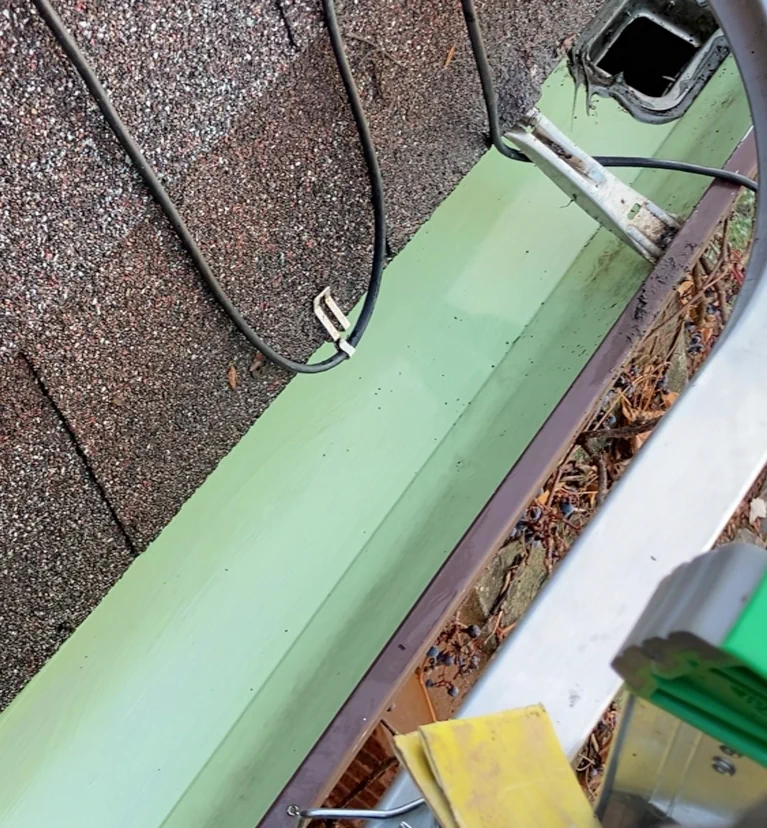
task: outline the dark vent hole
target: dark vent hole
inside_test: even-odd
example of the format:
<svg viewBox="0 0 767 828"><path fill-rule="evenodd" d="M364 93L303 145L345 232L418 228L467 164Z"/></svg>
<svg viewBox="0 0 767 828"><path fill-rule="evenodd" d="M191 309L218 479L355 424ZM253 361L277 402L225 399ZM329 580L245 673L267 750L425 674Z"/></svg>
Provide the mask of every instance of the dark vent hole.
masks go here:
<svg viewBox="0 0 767 828"><path fill-rule="evenodd" d="M647 17L641 16L634 20L624 29L597 65L611 76L623 73L626 84L642 94L652 97L661 97L670 89L697 51L697 47Z"/></svg>

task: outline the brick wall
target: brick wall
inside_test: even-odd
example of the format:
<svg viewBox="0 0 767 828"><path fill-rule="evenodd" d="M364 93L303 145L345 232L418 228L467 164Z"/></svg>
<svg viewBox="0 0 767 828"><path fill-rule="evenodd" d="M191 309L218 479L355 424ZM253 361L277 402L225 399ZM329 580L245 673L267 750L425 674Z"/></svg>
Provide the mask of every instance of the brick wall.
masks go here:
<svg viewBox="0 0 767 828"><path fill-rule="evenodd" d="M398 763L394 756L389 731L382 725L378 725L372 733L330 794L322 806L329 808L362 808L369 809L375 807L391 783L398 770ZM309 828L321 828L335 823L327 821L314 821ZM360 825L363 823L343 821L344 828Z"/></svg>

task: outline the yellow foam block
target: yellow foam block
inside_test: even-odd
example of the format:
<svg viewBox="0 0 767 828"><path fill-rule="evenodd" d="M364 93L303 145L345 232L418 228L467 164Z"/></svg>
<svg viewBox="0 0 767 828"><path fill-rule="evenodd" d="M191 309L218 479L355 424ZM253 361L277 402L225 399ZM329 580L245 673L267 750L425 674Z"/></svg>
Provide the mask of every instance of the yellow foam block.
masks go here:
<svg viewBox="0 0 767 828"><path fill-rule="evenodd" d="M559 743L549 717L541 705L482 717L441 722L421 727L417 734L397 738L397 749L441 824L447 828L497 828L507 825L517 828L598 828L598 823ZM403 741L409 758L404 760Z"/></svg>
<svg viewBox="0 0 767 828"><path fill-rule="evenodd" d="M457 824L453 818L449 803L443 794L432 772L420 731L405 735L399 735L395 737L395 750L400 760L416 783L438 821L443 828L457 828Z"/></svg>

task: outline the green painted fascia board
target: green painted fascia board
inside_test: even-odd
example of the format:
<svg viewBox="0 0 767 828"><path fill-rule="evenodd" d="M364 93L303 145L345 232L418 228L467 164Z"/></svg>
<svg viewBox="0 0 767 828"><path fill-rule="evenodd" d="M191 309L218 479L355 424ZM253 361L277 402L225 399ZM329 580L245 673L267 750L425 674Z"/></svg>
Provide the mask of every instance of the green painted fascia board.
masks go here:
<svg viewBox="0 0 767 828"><path fill-rule="evenodd" d="M253 828L472 520L573 380L648 271L647 263L602 231L535 170L488 152L388 268L376 318L354 360L331 374L294 380L94 611L0 718L0 826L108 826ZM588 151L665 156L720 165L748 127L748 112L736 73L728 62L681 122L661 127L638 124L609 101L600 101L596 116L572 115L572 84L561 69L547 81L541 109ZM684 215L699 198L707 181L680 174L625 171L622 175L661 204Z"/></svg>

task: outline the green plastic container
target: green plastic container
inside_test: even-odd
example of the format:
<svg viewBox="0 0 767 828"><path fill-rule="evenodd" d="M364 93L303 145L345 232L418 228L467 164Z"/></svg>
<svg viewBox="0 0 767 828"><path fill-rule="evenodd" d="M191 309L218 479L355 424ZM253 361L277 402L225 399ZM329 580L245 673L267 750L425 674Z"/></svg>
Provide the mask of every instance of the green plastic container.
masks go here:
<svg viewBox="0 0 767 828"><path fill-rule="evenodd" d="M735 543L718 548L680 567L662 582L613 665L633 692L718 740L731 751L747 756L767 767L767 550L747 544Z"/></svg>

